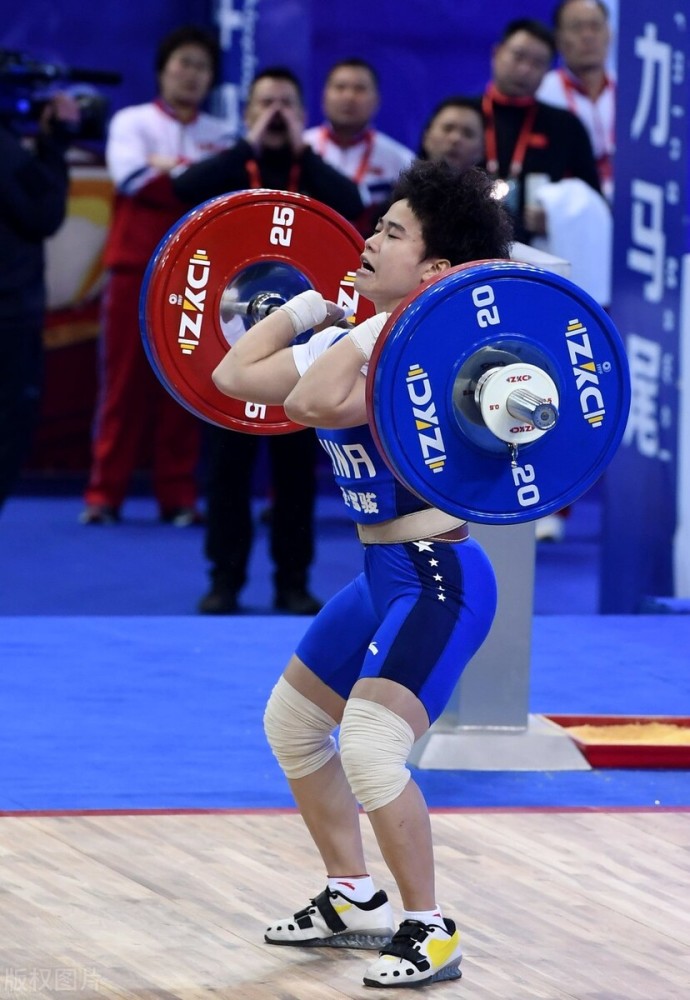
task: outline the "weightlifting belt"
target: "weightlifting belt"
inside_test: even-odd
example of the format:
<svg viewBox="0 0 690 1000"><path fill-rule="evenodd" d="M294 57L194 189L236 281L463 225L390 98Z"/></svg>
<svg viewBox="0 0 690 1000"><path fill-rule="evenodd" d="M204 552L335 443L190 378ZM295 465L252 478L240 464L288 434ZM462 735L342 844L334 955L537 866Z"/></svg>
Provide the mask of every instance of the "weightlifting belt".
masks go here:
<svg viewBox="0 0 690 1000"><path fill-rule="evenodd" d="M427 508L397 518L374 524L357 524L357 531L360 541L365 544L393 544L428 539L451 542L463 541L470 535L467 522L436 508Z"/></svg>

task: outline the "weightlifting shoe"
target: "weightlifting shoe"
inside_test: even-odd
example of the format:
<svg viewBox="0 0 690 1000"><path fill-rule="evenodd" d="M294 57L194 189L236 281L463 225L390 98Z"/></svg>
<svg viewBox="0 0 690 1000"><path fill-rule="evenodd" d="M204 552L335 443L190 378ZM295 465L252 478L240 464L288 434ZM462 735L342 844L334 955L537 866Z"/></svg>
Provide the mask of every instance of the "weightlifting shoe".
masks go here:
<svg viewBox="0 0 690 1000"><path fill-rule="evenodd" d="M436 924L425 924L415 920L404 920L390 942L381 950L379 958L369 967L364 977L364 985L372 987L421 987L436 982L458 979L462 974L459 967L462 956L457 928L452 920L444 919L444 928Z"/></svg>
<svg viewBox="0 0 690 1000"><path fill-rule="evenodd" d="M328 888L311 900L309 905L292 916L280 920L267 928L265 934L265 941L271 944L310 947L325 947L375 949L380 948L391 940L394 924L392 911L385 892L381 890L377 891L369 902L362 903L351 900L338 891Z"/></svg>
<svg viewBox="0 0 690 1000"><path fill-rule="evenodd" d="M80 514L78 519L80 524L90 525L94 524L99 525L108 525L120 522L120 514L118 509L112 506L96 504L88 504Z"/></svg>
<svg viewBox="0 0 690 1000"><path fill-rule="evenodd" d="M281 588L276 591L274 603L274 609L295 615L316 615L321 609L322 603L312 595L303 587L295 587L293 588Z"/></svg>

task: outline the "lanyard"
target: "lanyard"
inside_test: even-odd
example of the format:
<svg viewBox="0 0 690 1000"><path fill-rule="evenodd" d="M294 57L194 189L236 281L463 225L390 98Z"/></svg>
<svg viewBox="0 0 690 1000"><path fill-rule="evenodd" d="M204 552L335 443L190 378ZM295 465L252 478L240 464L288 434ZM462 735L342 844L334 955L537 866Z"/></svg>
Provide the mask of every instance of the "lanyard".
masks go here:
<svg viewBox="0 0 690 1000"><path fill-rule="evenodd" d="M509 178L518 178L522 172L526 152L532 138L534 125L537 113L537 103L532 99L518 99L512 100L504 98L491 84L482 98L482 109L486 120L485 137L487 156L487 172L492 176L498 176L499 167L494 109L494 102L522 106L526 107L526 112L513 152L509 168Z"/></svg>
<svg viewBox="0 0 690 1000"><path fill-rule="evenodd" d="M250 159L245 164L249 179L249 187L252 189L259 189L263 187L260 170L256 160ZM298 192L301 172L301 165L295 161L290 167L288 182L287 191L292 192Z"/></svg>
<svg viewBox="0 0 690 1000"><path fill-rule="evenodd" d="M358 167L351 176L351 180L358 184L362 182L368 171L374 143L374 129L367 129L354 145L360 142L364 142L364 147ZM349 146L344 146L337 141L332 131L326 126L322 126L319 135L319 155L324 156L327 144L330 141L341 149L347 149Z"/></svg>
<svg viewBox="0 0 690 1000"><path fill-rule="evenodd" d="M615 138L614 123L610 122L608 130L602 117L599 106L598 101L591 98L587 92L568 74L562 68L558 70L560 76L569 110L579 117L575 96L579 94L591 105L593 134L596 139L597 164L603 179L612 175L611 151L615 148ZM613 83L605 76L605 83L602 94L609 88L613 89Z"/></svg>

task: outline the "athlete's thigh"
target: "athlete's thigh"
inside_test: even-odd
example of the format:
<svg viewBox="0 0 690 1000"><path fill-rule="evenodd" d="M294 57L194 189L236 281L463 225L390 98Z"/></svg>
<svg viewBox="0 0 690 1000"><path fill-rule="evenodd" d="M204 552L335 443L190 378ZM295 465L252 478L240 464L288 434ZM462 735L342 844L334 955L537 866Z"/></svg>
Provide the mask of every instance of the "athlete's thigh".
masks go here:
<svg viewBox="0 0 690 1000"><path fill-rule="evenodd" d="M371 588L374 604L382 622L368 647L361 670L361 677L379 677L393 680L407 688L421 700L432 722L442 713L463 670L488 634L496 609L496 582L490 562L481 548L472 540L458 544L438 543L408 543L402 546L378 547L379 551L372 553Z"/></svg>
<svg viewBox="0 0 690 1000"><path fill-rule="evenodd" d="M330 599L316 616L295 651L297 657L318 677L343 698L347 699L360 673L367 648L379 624L372 604L368 584L363 573Z"/></svg>

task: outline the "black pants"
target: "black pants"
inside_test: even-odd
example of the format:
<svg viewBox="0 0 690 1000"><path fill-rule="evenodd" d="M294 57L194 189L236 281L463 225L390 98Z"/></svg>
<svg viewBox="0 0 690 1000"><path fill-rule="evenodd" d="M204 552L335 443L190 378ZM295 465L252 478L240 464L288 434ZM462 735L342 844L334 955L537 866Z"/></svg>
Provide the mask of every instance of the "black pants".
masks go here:
<svg viewBox="0 0 690 1000"><path fill-rule="evenodd" d="M246 582L246 571L253 538L251 507L253 475L256 460L262 441L268 445L271 475L272 505L270 552L274 565L274 585L276 589L307 586L308 569L314 556L314 534L313 519L316 484L315 470L317 446L314 431L307 430L285 435L262 437L206 425L207 513L205 553L211 564L212 579L238 591Z"/></svg>
<svg viewBox="0 0 690 1000"><path fill-rule="evenodd" d="M16 484L24 461L28 454L39 412L43 364L43 349L42 342L43 318L41 314L10 325L0 322L0 342L2 346L2 356L0 360L0 510Z"/></svg>

